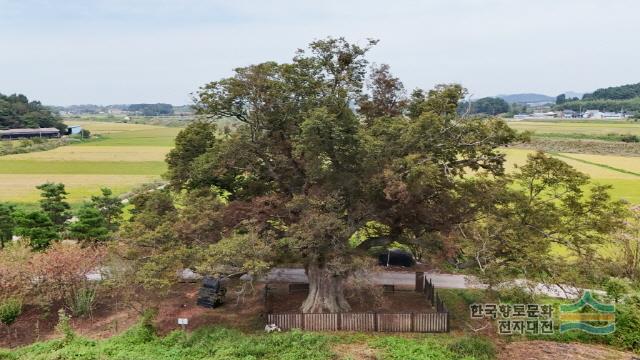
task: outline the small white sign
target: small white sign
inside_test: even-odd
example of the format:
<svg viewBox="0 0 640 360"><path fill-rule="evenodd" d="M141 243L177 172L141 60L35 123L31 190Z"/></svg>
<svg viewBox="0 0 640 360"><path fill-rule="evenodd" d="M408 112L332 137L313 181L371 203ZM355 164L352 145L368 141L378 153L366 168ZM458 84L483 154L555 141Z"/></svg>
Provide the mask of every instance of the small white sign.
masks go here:
<svg viewBox="0 0 640 360"><path fill-rule="evenodd" d="M178 324L181 325L188 325L188 319L186 318L178 318Z"/></svg>

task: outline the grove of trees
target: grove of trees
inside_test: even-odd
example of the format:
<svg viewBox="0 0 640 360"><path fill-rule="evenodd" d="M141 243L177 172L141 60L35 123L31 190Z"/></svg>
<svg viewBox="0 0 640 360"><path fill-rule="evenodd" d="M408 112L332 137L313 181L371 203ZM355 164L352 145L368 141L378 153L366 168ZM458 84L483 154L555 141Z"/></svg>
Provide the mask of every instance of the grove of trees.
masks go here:
<svg viewBox="0 0 640 360"><path fill-rule="evenodd" d="M63 124L62 119L48 108L44 106L38 101L29 101L25 95L20 94L6 95L0 94L0 130L12 128L38 128L55 127L62 131L66 130L66 125Z"/></svg>

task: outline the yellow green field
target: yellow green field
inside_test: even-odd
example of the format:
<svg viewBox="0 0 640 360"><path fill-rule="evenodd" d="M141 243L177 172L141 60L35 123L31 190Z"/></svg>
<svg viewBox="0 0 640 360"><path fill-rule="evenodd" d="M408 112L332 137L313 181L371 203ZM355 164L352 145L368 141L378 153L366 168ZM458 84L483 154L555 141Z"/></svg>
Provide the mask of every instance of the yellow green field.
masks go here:
<svg viewBox="0 0 640 360"><path fill-rule="evenodd" d="M575 135L583 135L602 136L613 133L618 134L623 134L640 135L640 123L623 121L598 121L594 120L590 121L575 121L559 120L557 121L508 121L509 126L520 131L533 131L537 134Z"/></svg>
<svg viewBox="0 0 640 360"><path fill-rule="evenodd" d="M109 187L117 193L124 193L141 184L158 180L166 170L164 158L173 145L174 138L181 129L149 125L73 120L67 124L80 125L91 132L96 138L84 143L60 147L52 150L4 156L0 157L0 201L27 204L35 203L39 197L39 193L35 186L50 181L64 183L69 193L68 200L75 206L93 195L99 193L101 187Z"/></svg>
<svg viewBox="0 0 640 360"><path fill-rule="evenodd" d="M637 172L640 167L640 157L625 157L602 155L578 154L566 154L563 153L554 155L580 171L590 176L594 182L612 185L611 195L618 199L624 199L634 204L640 204L640 175L635 175L628 172ZM504 149L502 150L507 156L507 161L506 168L509 172L514 170L514 165L521 165L525 163L528 154L534 152L531 150L517 149ZM578 160L588 161L587 163Z"/></svg>

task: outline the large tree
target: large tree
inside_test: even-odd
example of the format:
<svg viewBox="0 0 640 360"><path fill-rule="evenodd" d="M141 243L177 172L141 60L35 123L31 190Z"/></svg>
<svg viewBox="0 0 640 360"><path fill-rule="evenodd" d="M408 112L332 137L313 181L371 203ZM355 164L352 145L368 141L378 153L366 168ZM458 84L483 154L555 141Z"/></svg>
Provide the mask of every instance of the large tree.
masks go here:
<svg viewBox="0 0 640 360"><path fill-rule="evenodd" d="M307 51L300 50L290 63L268 62L236 69L234 76L210 83L201 88L196 97L198 113L213 120L232 117L242 124L236 133L212 138L209 126L199 122L190 125L169 157L169 173L173 189L191 191L206 189L218 193L226 205L221 211L222 223L210 237L211 244L221 237L227 248L232 240L260 239L260 244L268 244L274 251L260 251L271 256L269 263L298 261L304 264L310 283L309 294L301 309L306 312L339 312L350 309L343 290L345 280L355 269L356 259L370 247L390 244L395 241L429 246L437 234L450 232L457 224L473 219L477 212L490 204L494 177L502 175L504 158L495 148L512 142L516 135L499 119L462 119L455 110L466 91L459 85L442 85L428 92L418 91L413 93L408 109L398 108L401 104L393 99L403 99L402 86L389 73L386 67L374 77L393 82L393 86L378 86L369 100L362 96L367 67L366 53L375 41L359 46L341 39L330 38L311 43ZM351 105L358 99L372 102L365 122ZM349 240L372 222L381 230L355 243ZM224 262L224 257L209 259Z"/></svg>

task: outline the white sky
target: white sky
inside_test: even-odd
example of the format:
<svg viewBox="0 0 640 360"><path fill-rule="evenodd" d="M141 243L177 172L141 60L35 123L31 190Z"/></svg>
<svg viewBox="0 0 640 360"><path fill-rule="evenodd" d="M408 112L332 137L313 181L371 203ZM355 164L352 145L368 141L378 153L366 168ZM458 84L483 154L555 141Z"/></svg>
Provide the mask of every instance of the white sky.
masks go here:
<svg viewBox="0 0 640 360"><path fill-rule="evenodd" d="M417 87L429 88L438 83L461 82L476 97L519 92L538 92L554 96L568 90L583 92L601 87L640 82L640 0L467 0L415 1L261 0L211 1L199 0L0 0L0 93L21 93L48 104L61 105L95 103L100 104L149 102L189 103L189 94L205 83L230 75L232 68L268 60L286 61L292 57L296 48L303 47L312 40L329 36L345 36L348 40L362 42L370 36L382 40L370 55L370 61L390 64L393 72L403 80L408 90Z"/></svg>

